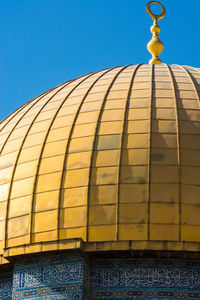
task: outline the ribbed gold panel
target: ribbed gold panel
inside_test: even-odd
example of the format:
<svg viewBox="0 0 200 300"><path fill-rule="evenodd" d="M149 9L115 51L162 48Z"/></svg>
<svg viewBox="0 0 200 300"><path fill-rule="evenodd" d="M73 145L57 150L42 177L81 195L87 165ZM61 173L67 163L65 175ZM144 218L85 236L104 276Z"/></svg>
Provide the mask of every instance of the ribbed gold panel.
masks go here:
<svg viewBox="0 0 200 300"><path fill-rule="evenodd" d="M118 67L89 74L63 84L47 92L27 103L0 123L0 241L2 255L3 249L10 249L24 245L36 245L40 243L79 238L86 242L110 242L131 241L169 243L168 250L175 250L173 244L196 243L200 248L200 105L200 69L173 65L143 65Z"/></svg>

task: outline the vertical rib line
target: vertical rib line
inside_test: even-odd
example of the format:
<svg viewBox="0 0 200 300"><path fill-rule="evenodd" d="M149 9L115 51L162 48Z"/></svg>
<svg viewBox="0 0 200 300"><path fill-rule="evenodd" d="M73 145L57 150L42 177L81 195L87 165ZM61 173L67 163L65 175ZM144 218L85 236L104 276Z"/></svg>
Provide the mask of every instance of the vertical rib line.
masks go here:
<svg viewBox="0 0 200 300"><path fill-rule="evenodd" d="M121 136L120 149L119 161L118 180L117 200L116 217L116 223L117 227L116 234L116 240L119 240L119 213L120 195L120 185L121 169L122 155L123 149L122 149L124 142L125 135L126 121L128 121L128 115L130 99L132 91L132 89L135 77L138 69L142 64L137 64L139 65L136 65L134 70L133 71L133 75L132 75L128 91L127 99L125 104L123 116L123 127Z"/></svg>
<svg viewBox="0 0 200 300"><path fill-rule="evenodd" d="M9 188L7 201L6 208L6 213L4 223L5 221L4 228L4 238L3 242L4 246L2 247L6 248L6 244L7 226L8 215L9 205L9 200L11 193L13 182L14 175L16 168L20 153L24 143L24 140L23 140L18 153L17 156L14 166L12 174ZM46 95L47 95L49 91L48 91L44 93L43 93L41 97L29 108L17 122L11 131L6 140L0 152L0 156L1 155L6 144L12 134L14 130L23 118L34 106L36 104ZM32 126L32 125L33 124L29 125Z"/></svg>
<svg viewBox="0 0 200 300"><path fill-rule="evenodd" d="M23 110L30 102L30 101L24 104L20 107L18 108L14 111L1 121L0 122L0 126L5 120L5 124L1 127L0 132L4 131L3 130L12 119L17 116L19 112ZM34 100L36 99L31 99Z"/></svg>
<svg viewBox="0 0 200 300"><path fill-rule="evenodd" d="M44 150L46 143L48 137L53 124L59 112L63 106L66 101L75 89L85 81L92 76L99 72L93 72L95 73L91 73L82 80L72 88L70 92L67 95L59 106L52 120L48 129L45 137L43 143L39 158L36 172L34 184L32 202L30 216L30 244L32 241L33 221L33 214L35 201L35 197L38 179L39 175L39 171L41 163ZM77 80L76 78L75 80Z"/></svg>
<svg viewBox="0 0 200 300"><path fill-rule="evenodd" d="M154 87L153 89L154 82L153 77L154 79L154 68L155 68L154 64L152 64L151 77L151 82L150 91L151 97L150 95L149 112L149 135L148 154L148 167L147 165L148 173L148 206L147 211L148 209L147 228L147 239L149 242L150 238L150 213L151 195L151 156L152 138L152 111L154 96Z"/></svg>
<svg viewBox="0 0 200 300"><path fill-rule="evenodd" d="M200 96L199 94L193 78L193 76L187 68L180 66L179 67L184 70L192 84L195 92L197 96L197 100L199 105L200 105Z"/></svg>
<svg viewBox="0 0 200 300"><path fill-rule="evenodd" d="M16 123L10 132L3 145L0 151L0 155L1 155L5 146L13 132L17 126L24 117L32 108L36 104L47 94L49 93L47 91L43 96L39 97L39 99L31 106L30 107L22 116Z"/></svg>
<svg viewBox="0 0 200 300"><path fill-rule="evenodd" d="M4 119L1 122L0 120L0 125L3 122L13 114L15 115L11 117L7 122L0 130L0 133L6 125L23 109L29 104L38 98L39 98L38 101L36 101L33 105L33 106L41 99L47 94L52 91L66 83L69 82L68 80L67 82L65 82L44 92L38 96L30 100L15 110L11 113ZM26 110L25 115L27 112ZM32 109L32 106L31 107Z"/></svg>
<svg viewBox="0 0 200 300"><path fill-rule="evenodd" d="M21 106L19 107L7 116L7 117L0 121L0 126L1 124L1 123L5 121L10 116L16 112L16 113L13 117L9 119L7 123L0 129L0 133L2 130L18 113L19 112L24 108L30 103L36 99L40 97L40 99L44 97L45 95L59 87L67 83L74 81L76 79L76 80L82 77L83 76L80 76L78 77L74 79L69 80L56 86L52 88L47 91L44 92L38 96L30 100Z"/></svg>
<svg viewBox="0 0 200 300"><path fill-rule="evenodd" d="M101 78L107 73L116 68L112 68L107 70L96 79L91 85L88 89L86 93L81 101L76 113L72 124L71 127L69 135L68 140L66 147L65 155L63 165L61 177L59 193L59 197L58 202L59 200L58 206L57 225L57 239L59 240L60 221L60 216L61 210L60 212L61 207L62 195L64 183L65 173L65 169L67 161L69 148L71 140L72 135L73 133L77 118L78 118L80 111L85 100L91 90L94 86L99 80Z"/></svg>
<svg viewBox="0 0 200 300"><path fill-rule="evenodd" d="M97 140L97 134L99 130L100 126L100 123L104 109L106 102L107 98L112 87L114 83L120 74L121 73L127 68L131 65L128 65L120 69L120 71L115 75L106 92L104 97L97 121L95 130L93 143L92 147L92 151L90 164L89 173L88 187L87 202L87 208L86 223L87 221L86 228L86 241L89 241L89 208L90 186L92 170L92 166L94 154L95 147Z"/></svg>
<svg viewBox="0 0 200 300"><path fill-rule="evenodd" d="M180 129L178 112L177 97L178 99L177 94L175 86L175 80L173 72L170 66L168 65L166 65L167 69L168 69L172 85L172 87L174 98L174 107L176 116L176 120L177 142L177 149L178 167L178 185L179 195L178 199L179 213L179 241L181 241L181 213L182 215L181 208L181 163L180 144Z"/></svg>
<svg viewBox="0 0 200 300"><path fill-rule="evenodd" d="M31 123L23 139L22 143L18 152L16 160L14 166L11 178L9 190L7 201L6 214L5 222L4 239L4 248L6 248L7 244L6 245L7 237L7 231L8 213L9 209L10 199L13 183L15 173L19 158L24 144L30 130L31 129L34 122L42 110L50 101L55 95L71 82L72 81L68 82L63 86L49 98L45 104L44 104ZM39 99L36 103L46 95L45 93L43 96L39 98ZM34 105L28 110L29 111ZM49 92L48 90L47 94L48 96L48 92Z"/></svg>

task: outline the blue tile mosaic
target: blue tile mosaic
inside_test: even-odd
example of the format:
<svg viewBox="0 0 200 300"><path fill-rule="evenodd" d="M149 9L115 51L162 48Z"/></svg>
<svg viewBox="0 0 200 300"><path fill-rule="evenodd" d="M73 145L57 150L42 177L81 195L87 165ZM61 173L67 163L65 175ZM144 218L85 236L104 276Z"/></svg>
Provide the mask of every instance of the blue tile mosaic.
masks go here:
<svg viewBox="0 0 200 300"><path fill-rule="evenodd" d="M88 258L80 253L74 254L67 252L63 252L63 254L45 256L38 258L34 257L22 259L15 264L12 283L12 273L6 273L0 276L0 299L7 300L31 299L50 300L68 300L95 299L99 300L108 299L134 299L141 300L150 299L154 300L161 299L187 300L192 299L200 300L200 260L176 259L138 258L118 257L112 258L100 256L93 258Z"/></svg>
<svg viewBox="0 0 200 300"><path fill-rule="evenodd" d="M12 288L13 278L13 274L9 272L10 273L6 273L0 274L0 299L7 300L11 300L12 298Z"/></svg>
<svg viewBox="0 0 200 300"><path fill-rule="evenodd" d="M48 256L37 259L26 259L15 264L13 279L13 300L18 299L28 299L32 298L45 299L71 299L76 300L85 298L88 291L88 285L84 286L86 280L84 275L89 273L86 261L81 255L71 255L60 255ZM87 281L89 278L87 274Z"/></svg>
<svg viewBox="0 0 200 300"><path fill-rule="evenodd" d="M91 276L90 280L91 286L91 298L94 299L200 299L200 261L192 261L176 259L155 259L151 258L135 259L114 259L96 259L92 261L91 268Z"/></svg>

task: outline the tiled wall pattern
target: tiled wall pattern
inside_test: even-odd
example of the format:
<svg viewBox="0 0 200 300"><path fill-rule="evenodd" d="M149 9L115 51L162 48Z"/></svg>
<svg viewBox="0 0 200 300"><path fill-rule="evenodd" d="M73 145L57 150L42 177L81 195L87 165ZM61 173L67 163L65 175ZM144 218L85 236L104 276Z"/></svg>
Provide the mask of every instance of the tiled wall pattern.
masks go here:
<svg viewBox="0 0 200 300"><path fill-rule="evenodd" d="M197 68L163 65L132 65L105 70L89 74L68 82L45 93L19 109L0 124L0 253L3 247L10 248L22 245L76 238L91 242L122 241L132 240L143 241L200 242L200 111L199 107L200 87L200 72Z"/></svg>
<svg viewBox="0 0 200 300"><path fill-rule="evenodd" d="M13 273L9 272L3 272L5 273L0 273L0 299L5 300L12 300L12 294L13 278Z"/></svg>
<svg viewBox="0 0 200 300"><path fill-rule="evenodd" d="M14 269L13 282L13 293L12 298L13 300L34 298L43 300L44 299L67 299L80 300L87 296L89 292L89 269L86 260L80 255L56 255L52 256L49 256L38 259L26 259L16 264Z"/></svg>
<svg viewBox="0 0 200 300"><path fill-rule="evenodd" d="M191 299L195 300L200 299L200 260L177 259L137 258L125 257L121 258L115 254L115 258L93 258L87 259L80 254L70 255L61 254L37 258L26 258L17 263L14 268L13 283L12 289L12 274L7 274L1 275L0 284L0 295L2 300L33 299L49 300L52 299L62 300L103 299L139 299L143 300L148 299L166 299L182 299L186 300Z"/></svg>
<svg viewBox="0 0 200 300"><path fill-rule="evenodd" d="M149 299L200 299L200 261L191 261L175 259L154 259L150 258L136 259L97 259L92 261L91 272L91 299Z"/></svg>

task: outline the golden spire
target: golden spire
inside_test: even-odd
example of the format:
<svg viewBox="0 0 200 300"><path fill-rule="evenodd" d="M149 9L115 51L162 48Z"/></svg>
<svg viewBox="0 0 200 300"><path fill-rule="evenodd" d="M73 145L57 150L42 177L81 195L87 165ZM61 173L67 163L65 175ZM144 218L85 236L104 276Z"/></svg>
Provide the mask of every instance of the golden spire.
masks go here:
<svg viewBox="0 0 200 300"><path fill-rule="evenodd" d="M158 25L158 21L165 17L166 12L164 7L160 2L156 1L151 1L147 4L146 8L147 12L152 19L154 20L154 24L151 27L151 31L153 34L153 36L147 46L148 50L152 55L152 58L149 62L149 64L161 64L162 62L159 58L160 53L163 51L164 47L164 46L160 39L159 40L160 26ZM162 10L161 14L155 15L157 14L152 13L150 6L153 4L159 4L157 5L161 6Z"/></svg>

